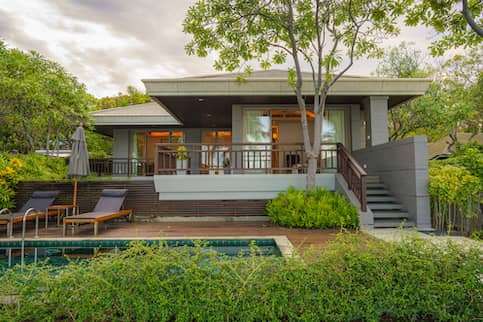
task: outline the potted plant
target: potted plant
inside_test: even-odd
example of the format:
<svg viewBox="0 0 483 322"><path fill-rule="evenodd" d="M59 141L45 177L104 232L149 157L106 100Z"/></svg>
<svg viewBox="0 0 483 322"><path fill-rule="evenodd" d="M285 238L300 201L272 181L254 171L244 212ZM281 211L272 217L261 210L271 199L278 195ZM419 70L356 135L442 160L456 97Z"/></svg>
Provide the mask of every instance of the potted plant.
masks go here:
<svg viewBox="0 0 483 322"><path fill-rule="evenodd" d="M231 166L230 168L231 164L230 159L231 158L225 157L223 161L224 174L230 174L231 172Z"/></svg>
<svg viewBox="0 0 483 322"><path fill-rule="evenodd" d="M189 156L188 155L187 148L184 146L180 146L177 148L176 161L176 165L177 171L175 172L179 175L184 175L187 173L188 163Z"/></svg>

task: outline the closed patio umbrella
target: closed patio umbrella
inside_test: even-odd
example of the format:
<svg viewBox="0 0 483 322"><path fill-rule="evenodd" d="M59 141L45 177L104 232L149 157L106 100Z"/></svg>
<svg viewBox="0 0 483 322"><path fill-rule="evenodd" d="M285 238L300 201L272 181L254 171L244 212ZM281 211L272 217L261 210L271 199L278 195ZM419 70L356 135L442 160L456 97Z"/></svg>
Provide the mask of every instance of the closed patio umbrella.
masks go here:
<svg viewBox="0 0 483 322"><path fill-rule="evenodd" d="M82 122L76 130L71 138L72 142L72 149L70 158L69 162L68 175L74 178L74 187L73 204L75 210L77 207L77 190L78 178L83 176L87 176L90 174L88 153L83 125Z"/></svg>

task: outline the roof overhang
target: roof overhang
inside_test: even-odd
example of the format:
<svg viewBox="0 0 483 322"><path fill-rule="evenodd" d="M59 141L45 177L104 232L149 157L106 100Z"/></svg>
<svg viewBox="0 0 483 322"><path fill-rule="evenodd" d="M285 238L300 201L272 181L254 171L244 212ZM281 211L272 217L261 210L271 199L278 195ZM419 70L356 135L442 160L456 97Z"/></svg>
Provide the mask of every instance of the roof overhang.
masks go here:
<svg viewBox="0 0 483 322"><path fill-rule="evenodd" d="M275 96L294 96L294 90L288 83L287 78L250 78L244 81L239 81L233 78L217 78L213 79L205 78L192 78L178 79L143 79L142 81L145 85L147 94L153 96L193 96L197 95L208 96L258 96L262 95ZM408 96L412 97L417 96L424 95L429 86L431 80L418 78L408 79L366 78L341 78L329 89L329 96ZM314 90L312 84L312 80L306 78L303 83L302 90L302 95L314 95Z"/></svg>
<svg viewBox="0 0 483 322"><path fill-rule="evenodd" d="M231 128L231 109L233 104L248 105L293 105L297 104L293 88L289 86L287 78L248 78L244 81L240 81L233 77L227 77L205 78L150 79L143 79L147 94L151 96L186 127L208 127ZM340 78L330 89L326 104L360 104L365 97L372 96L388 96L389 109L404 102L425 94L431 82L431 79L398 79L355 77ZM311 79L304 79L302 93L305 97L307 105L313 103L313 96L314 92Z"/></svg>

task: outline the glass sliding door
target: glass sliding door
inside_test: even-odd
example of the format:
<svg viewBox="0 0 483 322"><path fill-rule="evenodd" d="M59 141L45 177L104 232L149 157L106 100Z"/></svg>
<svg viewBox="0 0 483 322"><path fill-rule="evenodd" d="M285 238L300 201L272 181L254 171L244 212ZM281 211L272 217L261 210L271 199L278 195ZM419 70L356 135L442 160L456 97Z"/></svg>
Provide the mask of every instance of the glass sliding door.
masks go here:
<svg viewBox="0 0 483 322"><path fill-rule="evenodd" d="M245 109L243 112L243 142L248 144L243 147L242 160L243 169L253 173L265 172L271 169L272 160L271 151L272 135L271 130L272 128L270 112L269 110L254 109Z"/></svg>
<svg viewBox="0 0 483 322"><path fill-rule="evenodd" d="M346 134L346 111L343 109L328 109L323 122L322 135L321 133L323 143L335 143L328 145L322 145L321 152L322 168L329 168L333 169L337 168L337 160L336 143L342 143L346 147L348 144L348 138Z"/></svg>
<svg viewBox="0 0 483 322"><path fill-rule="evenodd" d="M328 110L324 118L322 132L322 142L338 143L342 143L347 146L346 137L346 128L345 111L340 109L338 110Z"/></svg>
<svg viewBox="0 0 483 322"><path fill-rule="evenodd" d="M230 168L230 145L232 141L232 135L231 131L222 131L202 130L201 164L201 168L211 174L221 174Z"/></svg>

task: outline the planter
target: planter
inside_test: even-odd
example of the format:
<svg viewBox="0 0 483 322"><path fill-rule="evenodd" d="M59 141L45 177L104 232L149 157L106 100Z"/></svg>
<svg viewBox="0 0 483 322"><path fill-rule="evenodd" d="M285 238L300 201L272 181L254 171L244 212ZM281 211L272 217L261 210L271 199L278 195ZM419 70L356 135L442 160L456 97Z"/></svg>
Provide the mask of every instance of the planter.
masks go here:
<svg viewBox="0 0 483 322"><path fill-rule="evenodd" d="M177 167L176 174L179 175L185 175L187 174L188 160L176 160L176 169Z"/></svg>

